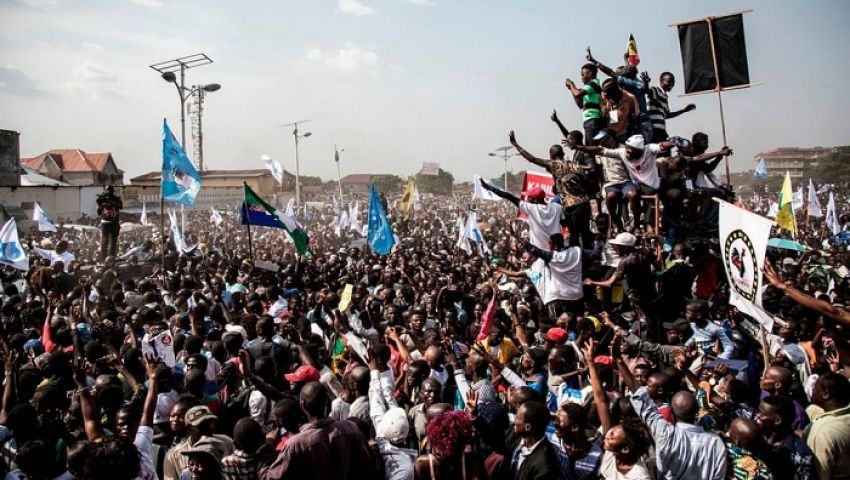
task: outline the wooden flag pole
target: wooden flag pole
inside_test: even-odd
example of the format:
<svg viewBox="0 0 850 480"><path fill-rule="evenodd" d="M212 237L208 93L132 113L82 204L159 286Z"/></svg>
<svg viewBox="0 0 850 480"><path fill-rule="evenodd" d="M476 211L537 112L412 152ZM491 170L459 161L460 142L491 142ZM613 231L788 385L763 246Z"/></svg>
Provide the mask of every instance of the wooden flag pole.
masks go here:
<svg viewBox="0 0 850 480"><path fill-rule="evenodd" d="M715 75L715 89L718 99L723 146L727 146L725 119L722 98L719 67L716 52L713 27L712 22L715 17L706 17L705 21L707 24L711 49L713 64ZM727 185L731 186L731 180L728 156L724 156Z"/></svg>

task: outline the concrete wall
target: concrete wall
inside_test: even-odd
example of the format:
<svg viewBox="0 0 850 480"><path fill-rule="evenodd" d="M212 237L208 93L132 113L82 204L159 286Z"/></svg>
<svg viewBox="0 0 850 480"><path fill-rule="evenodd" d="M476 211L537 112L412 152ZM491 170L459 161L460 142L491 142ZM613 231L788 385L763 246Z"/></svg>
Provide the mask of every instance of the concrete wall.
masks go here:
<svg viewBox="0 0 850 480"><path fill-rule="evenodd" d="M96 196L103 191L103 187L73 187L29 186L31 187L0 187L0 204L6 205L17 206L27 203L39 202L51 220L55 221L59 218L67 218L78 219L83 212L90 216L96 216ZM25 210L29 216L33 212L28 204Z"/></svg>

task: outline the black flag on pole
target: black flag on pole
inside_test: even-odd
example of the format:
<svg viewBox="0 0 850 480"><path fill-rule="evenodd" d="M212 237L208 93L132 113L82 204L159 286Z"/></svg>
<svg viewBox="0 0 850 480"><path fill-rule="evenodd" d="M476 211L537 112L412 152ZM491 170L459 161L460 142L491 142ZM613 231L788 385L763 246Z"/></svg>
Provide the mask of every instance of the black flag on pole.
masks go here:
<svg viewBox="0 0 850 480"><path fill-rule="evenodd" d="M718 74L720 78L719 89L749 85L749 75L744 32L743 14L702 19L691 23L678 25L678 29L685 82L685 93L715 91L718 85L714 61L716 56Z"/></svg>

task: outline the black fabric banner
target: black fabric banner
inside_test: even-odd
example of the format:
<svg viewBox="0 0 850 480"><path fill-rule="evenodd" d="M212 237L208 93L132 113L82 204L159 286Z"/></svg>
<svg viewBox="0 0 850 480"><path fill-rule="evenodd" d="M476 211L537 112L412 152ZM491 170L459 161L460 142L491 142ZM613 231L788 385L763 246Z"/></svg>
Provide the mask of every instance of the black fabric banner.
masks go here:
<svg viewBox="0 0 850 480"><path fill-rule="evenodd" d="M715 76L708 22L701 21L678 26L680 45L684 75L684 87L686 93L715 90L717 83ZM714 19L712 23L715 51L717 58L721 89L748 84L749 77L743 21L741 14Z"/></svg>

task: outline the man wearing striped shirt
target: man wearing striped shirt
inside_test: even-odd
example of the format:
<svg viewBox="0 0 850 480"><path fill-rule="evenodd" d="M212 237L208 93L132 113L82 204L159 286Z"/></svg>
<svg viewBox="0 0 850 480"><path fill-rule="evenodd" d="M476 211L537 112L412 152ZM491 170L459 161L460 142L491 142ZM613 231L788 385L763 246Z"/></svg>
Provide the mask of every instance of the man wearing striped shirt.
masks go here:
<svg viewBox="0 0 850 480"><path fill-rule="evenodd" d="M675 78L673 74L669 72L665 72L660 75L659 82L660 86L653 86L648 91L648 111L650 120L652 124L652 132L651 143L658 143L666 140L669 136L666 130L666 120L674 118L684 113L692 111L696 108L694 104L689 104L682 109L671 112L669 109L668 94L672 89L675 84ZM644 80L648 86L649 77L644 75Z"/></svg>

